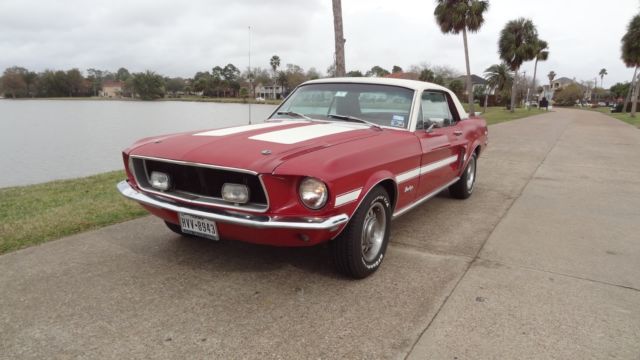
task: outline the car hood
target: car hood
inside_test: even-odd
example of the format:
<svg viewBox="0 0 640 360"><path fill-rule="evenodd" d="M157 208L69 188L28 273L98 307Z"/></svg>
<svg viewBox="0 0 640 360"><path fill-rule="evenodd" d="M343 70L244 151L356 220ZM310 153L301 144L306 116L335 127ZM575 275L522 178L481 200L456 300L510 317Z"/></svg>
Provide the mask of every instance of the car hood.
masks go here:
<svg viewBox="0 0 640 360"><path fill-rule="evenodd" d="M185 161L220 166L250 170L260 173L271 173L283 162L304 154L358 139L379 135L383 130L360 124L336 122L282 121L271 121L265 123L220 129L184 133L143 139L125 151L131 155Z"/></svg>

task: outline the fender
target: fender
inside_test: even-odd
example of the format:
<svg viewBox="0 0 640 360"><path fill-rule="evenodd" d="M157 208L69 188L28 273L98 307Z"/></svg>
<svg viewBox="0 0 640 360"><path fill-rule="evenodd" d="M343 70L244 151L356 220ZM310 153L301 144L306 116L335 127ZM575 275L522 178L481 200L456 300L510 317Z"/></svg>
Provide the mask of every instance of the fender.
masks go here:
<svg viewBox="0 0 640 360"><path fill-rule="evenodd" d="M473 149L467 153L464 154L462 165L459 170L458 175L459 176L461 176L463 171L465 170L471 156L477 150L479 146L482 152L482 142L478 139L471 145L473 146L469 146L468 149ZM479 156L481 154L478 154L478 158Z"/></svg>
<svg viewBox="0 0 640 360"><path fill-rule="evenodd" d="M361 205L363 201L372 190L374 188L381 183L389 180L393 182L395 189L395 194L389 194L389 196L393 198L391 206L391 214L393 214L399 193L398 185L395 179L395 175L387 170L380 170L371 174L363 187L357 200L350 205L347 213L348 213L350 221L356 211ZM342 233L348 224L348 221L335 235L331 240L335 239L337 237Z"/></svg>

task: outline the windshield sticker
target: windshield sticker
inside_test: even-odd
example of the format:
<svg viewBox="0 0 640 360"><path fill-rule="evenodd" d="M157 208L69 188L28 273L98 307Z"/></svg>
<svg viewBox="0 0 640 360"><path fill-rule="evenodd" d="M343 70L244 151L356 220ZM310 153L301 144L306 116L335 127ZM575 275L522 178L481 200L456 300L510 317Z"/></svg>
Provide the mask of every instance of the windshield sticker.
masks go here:
<svg viewBox="0 0 640 360"><path fill-rule="evenodd" d="M338 91L337 93L336 91L335 97L345 97L347 95L347 91Z"/></svg>
<svg viewBox="0 0 640 360"><path fill-rule="evenodd" d="M398 115L393 115L391 123L391 126L396 127L404 127L405 121L404 123L405 118L404 116Z"/></svg>

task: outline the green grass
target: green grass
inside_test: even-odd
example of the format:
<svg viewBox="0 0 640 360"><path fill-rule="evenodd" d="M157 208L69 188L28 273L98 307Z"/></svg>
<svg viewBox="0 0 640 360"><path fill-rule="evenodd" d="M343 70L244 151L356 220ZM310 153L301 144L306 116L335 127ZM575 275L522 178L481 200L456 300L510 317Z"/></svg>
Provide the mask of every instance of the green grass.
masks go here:
<svg viewBox="0 0 640 360"><path fill-rule="evenodd" d="M88 230L97 228L135 218L147 213L137 204L122 197L116 189L116 183L125 178L124 171L116 171L83 178L50 182L41 184L0 189L0 254Z"/></svg>
<svg viewBox="0 0 640 360"><path fill-rule="evenodd" d="M536 108L532 108L528 110L524 108L517 108L513 114L503 106L497 106L495 107L488 107L486 113L483 113L479 116L485 119L488 125L496 124L512 120L514 120L531 116L541 114L547 112L544 110L540 110ZM485 108L476 106L476 111L482 112ZM464 108L468 111L468 107L467 104L463 104Z"/></svg>
<svg viewBox="0 0 640 360"><path fill-rule="evenodd" d="M611 113L608 107L599 107L597 108L592 108L587 110L596 111L602 113L619 120L635 126L640 128L640 113L637 113L635 118L631 117L629 113Z"/></svg>

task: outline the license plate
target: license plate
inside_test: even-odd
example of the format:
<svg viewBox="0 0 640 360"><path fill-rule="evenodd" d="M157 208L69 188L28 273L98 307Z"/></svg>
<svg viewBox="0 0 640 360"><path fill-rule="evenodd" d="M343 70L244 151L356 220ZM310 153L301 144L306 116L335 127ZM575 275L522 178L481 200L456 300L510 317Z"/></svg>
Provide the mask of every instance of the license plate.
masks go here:
<svg viewBox="0 0 640 360"><path fill-rule="evenodd" d="M216 225L214 221L197 216L186 214L179 214L181 228L182 232L214 240L219 240L219 236L217 230Z"/></svg>

